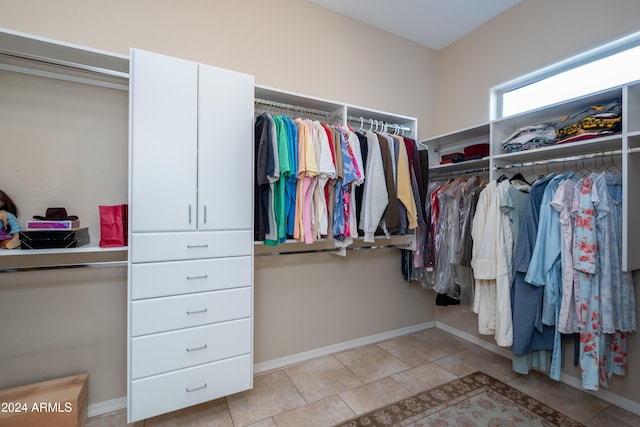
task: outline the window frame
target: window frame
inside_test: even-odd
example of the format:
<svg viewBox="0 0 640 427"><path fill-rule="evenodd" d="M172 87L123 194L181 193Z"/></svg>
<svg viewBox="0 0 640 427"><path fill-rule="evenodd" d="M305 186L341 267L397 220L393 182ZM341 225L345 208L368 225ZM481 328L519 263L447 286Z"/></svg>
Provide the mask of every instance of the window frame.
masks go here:
<svg viewBox="0 0 640 427"><path fill-rule="evenodd" d="M525 111L515 113L508 116L504 116L504 95L510 92L529 85L555 76L559 74L633 48L640 46L640 31L639 31L613 41L578 54L548 66L522 76L502 84L495 86L490 89L490 120L498 120L520 114L527 112ZM553 104L548 104L531 108L526 111L530 111ZM586 95L591 92L586 92L580 96ZM638 77L640 81L640 70ZM609 88L602 88L603 91Z"/></svg>

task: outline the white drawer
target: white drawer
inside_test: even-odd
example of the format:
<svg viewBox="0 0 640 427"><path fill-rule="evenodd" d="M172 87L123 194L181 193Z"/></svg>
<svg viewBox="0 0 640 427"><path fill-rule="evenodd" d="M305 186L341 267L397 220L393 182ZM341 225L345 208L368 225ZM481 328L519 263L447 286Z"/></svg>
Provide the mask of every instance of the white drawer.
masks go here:
<svg viewBox="0 0 640 427"><path fill-rule="evenodd" d="M252 230L219 231L164 233L133 233L130 247L132 263L210 258L252 255Z"/></svg>
<svg viewBox="0 0 640 427"><path fill-rule="evenodd" d="M252 316L252 287L241 288L178 296L174 296L133 301L131 305L131 337L220 322Z"/></svg>
<svg viewBox="0 0 640 427"><path fill-rule="evenodd" d="M139 380L131 381L130 388L129 405L132 421L136 421L179 409L239 392L252 388L252 359L250 354L234 358L147 378Z"/></svg>
<svg viewBox="0 0 640 427"><path fill-rule="evenodd" d="M252 319L248 318L233 321L134 338L131 339L131 379L136 379L215 361L244 354L250 353L252 346Z"/></svg>
<svg viewBox="0 0 640 427"><path fill-rule="evenodd" d="M240 287L250 286L252 279L252 259L248 256L241 257L221 258L198 260L135 264L131 265L131 300L182 294Z"/></svg>

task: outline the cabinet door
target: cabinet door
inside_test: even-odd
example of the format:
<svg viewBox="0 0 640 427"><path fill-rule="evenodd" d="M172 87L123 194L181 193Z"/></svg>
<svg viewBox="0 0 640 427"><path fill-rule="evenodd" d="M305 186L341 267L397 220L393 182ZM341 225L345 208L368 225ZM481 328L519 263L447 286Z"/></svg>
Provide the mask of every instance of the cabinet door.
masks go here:
<svg viewBox="0 0 640 427"><path fill-rule="evenodd" d="M131 228L133 232L195 230L197 221L197 63L135 49L131 51L130 90L131 175L130 179L131 203Z"/></svg>
<svg viewBox="0 0 640 427"><path fill-rule="evenodd" d="M198 214L198 229L209 230L247 229L252 227L253 158L252 141L253 129L254 81L252 76L199 64L198 133L198 169L199 173L198 184L199 209Z"/></svg>

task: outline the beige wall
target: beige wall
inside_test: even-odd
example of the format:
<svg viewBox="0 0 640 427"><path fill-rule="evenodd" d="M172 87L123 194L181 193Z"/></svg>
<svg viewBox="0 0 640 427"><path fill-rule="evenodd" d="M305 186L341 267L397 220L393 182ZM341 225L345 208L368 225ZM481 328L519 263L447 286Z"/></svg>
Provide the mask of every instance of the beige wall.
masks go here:
<svg viewBox="0 0 640 427"><path fill-rule="evenodd" d="M436 52L328 11L306 1L285 0L201 1L118 0L106 2L29 0L20 2L0 0L0 27L122 54L136 47L252 74L258 84L417 118L423 138L434 125ZM13 195L22 211L21 221L58 202L72 208L91 228L92 240L99 240L97 205L121 203L126 200L127 94L122 91L71 84L43 78L0 72L0 141L14 145L22 161L46 149L46 156L38 156L32 168L13 166L0 170L1 188ZM434 320L433 293L401 279L399 251L391 249L349 252L346 259L327 254L257 257L255 267L255 364ZM81 371L89 372L89 403L93 404L126 396L126 273L120 268L0 274L0 388ZM58 172L73 169L71 176Z"/></svg>
<svg viewBox="0 0 640 427"><path fill-rule="evenodd" d="M437 135L489 121L489 92L491 87L503 83L587 50L640 30L640 2L633 0L613 0L604 2L595 0L524 0L513 8L438 53L437 102ZM635 334L631 334L629 340L630 372L627 377L613 377L607 390L640 404L640 389L634 385L640 383L640 372L633 366L640 353L640 341ZM452 307L436 307L436 320L496 344L493 337L481 337L477 332L477 316ZM581 374L572 364L572 356L567 349L563 372L579 379ZM635 274L635 282L640 284L640 274ZM640 300L636 294L636 306Z"/></svg>
<svg viewBox="0 0 640 427"><path fill-rule="evenodd" d="M426 138L434 127L435 110L433 102L435 94L436 52L320 7L310 2L298 0L190 0L180 3L169 0L112 0L107 3L81 0L28 0L24 1L0 0L0 26L10 29L127 55L130 47L150 50L254 75L258 84L418 118L422 136Z"/></svg>

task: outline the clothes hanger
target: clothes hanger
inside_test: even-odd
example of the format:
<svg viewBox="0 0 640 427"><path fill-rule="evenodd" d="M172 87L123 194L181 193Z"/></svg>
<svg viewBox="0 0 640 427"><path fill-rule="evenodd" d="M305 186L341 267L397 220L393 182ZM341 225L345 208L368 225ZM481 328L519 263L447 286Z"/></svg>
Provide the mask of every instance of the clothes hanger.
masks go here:
<svg viewBox="0 0 640 427"><path fill-rule="evenodd" d="M360 117L360 127L358 128L358 132L362 131L363 125L364 125L364 121L363 117Z"/></svg>
<svg viewBox="0 0 640 427"><path fill-rule="evenodd" d="M617 165L614 159L613 152L611 152L611 167L615 169L615 173L621 174L622 172L621 168Z"/></svg>
<svg viewBox="0 0 640 427"><path fill-rule="evenodd" d="M520 181L526 184L531 185L533 185L531 183L527 181L523 174L519 171L513 176L513 177L508 180L511 182L516 181Z"/></svg>

